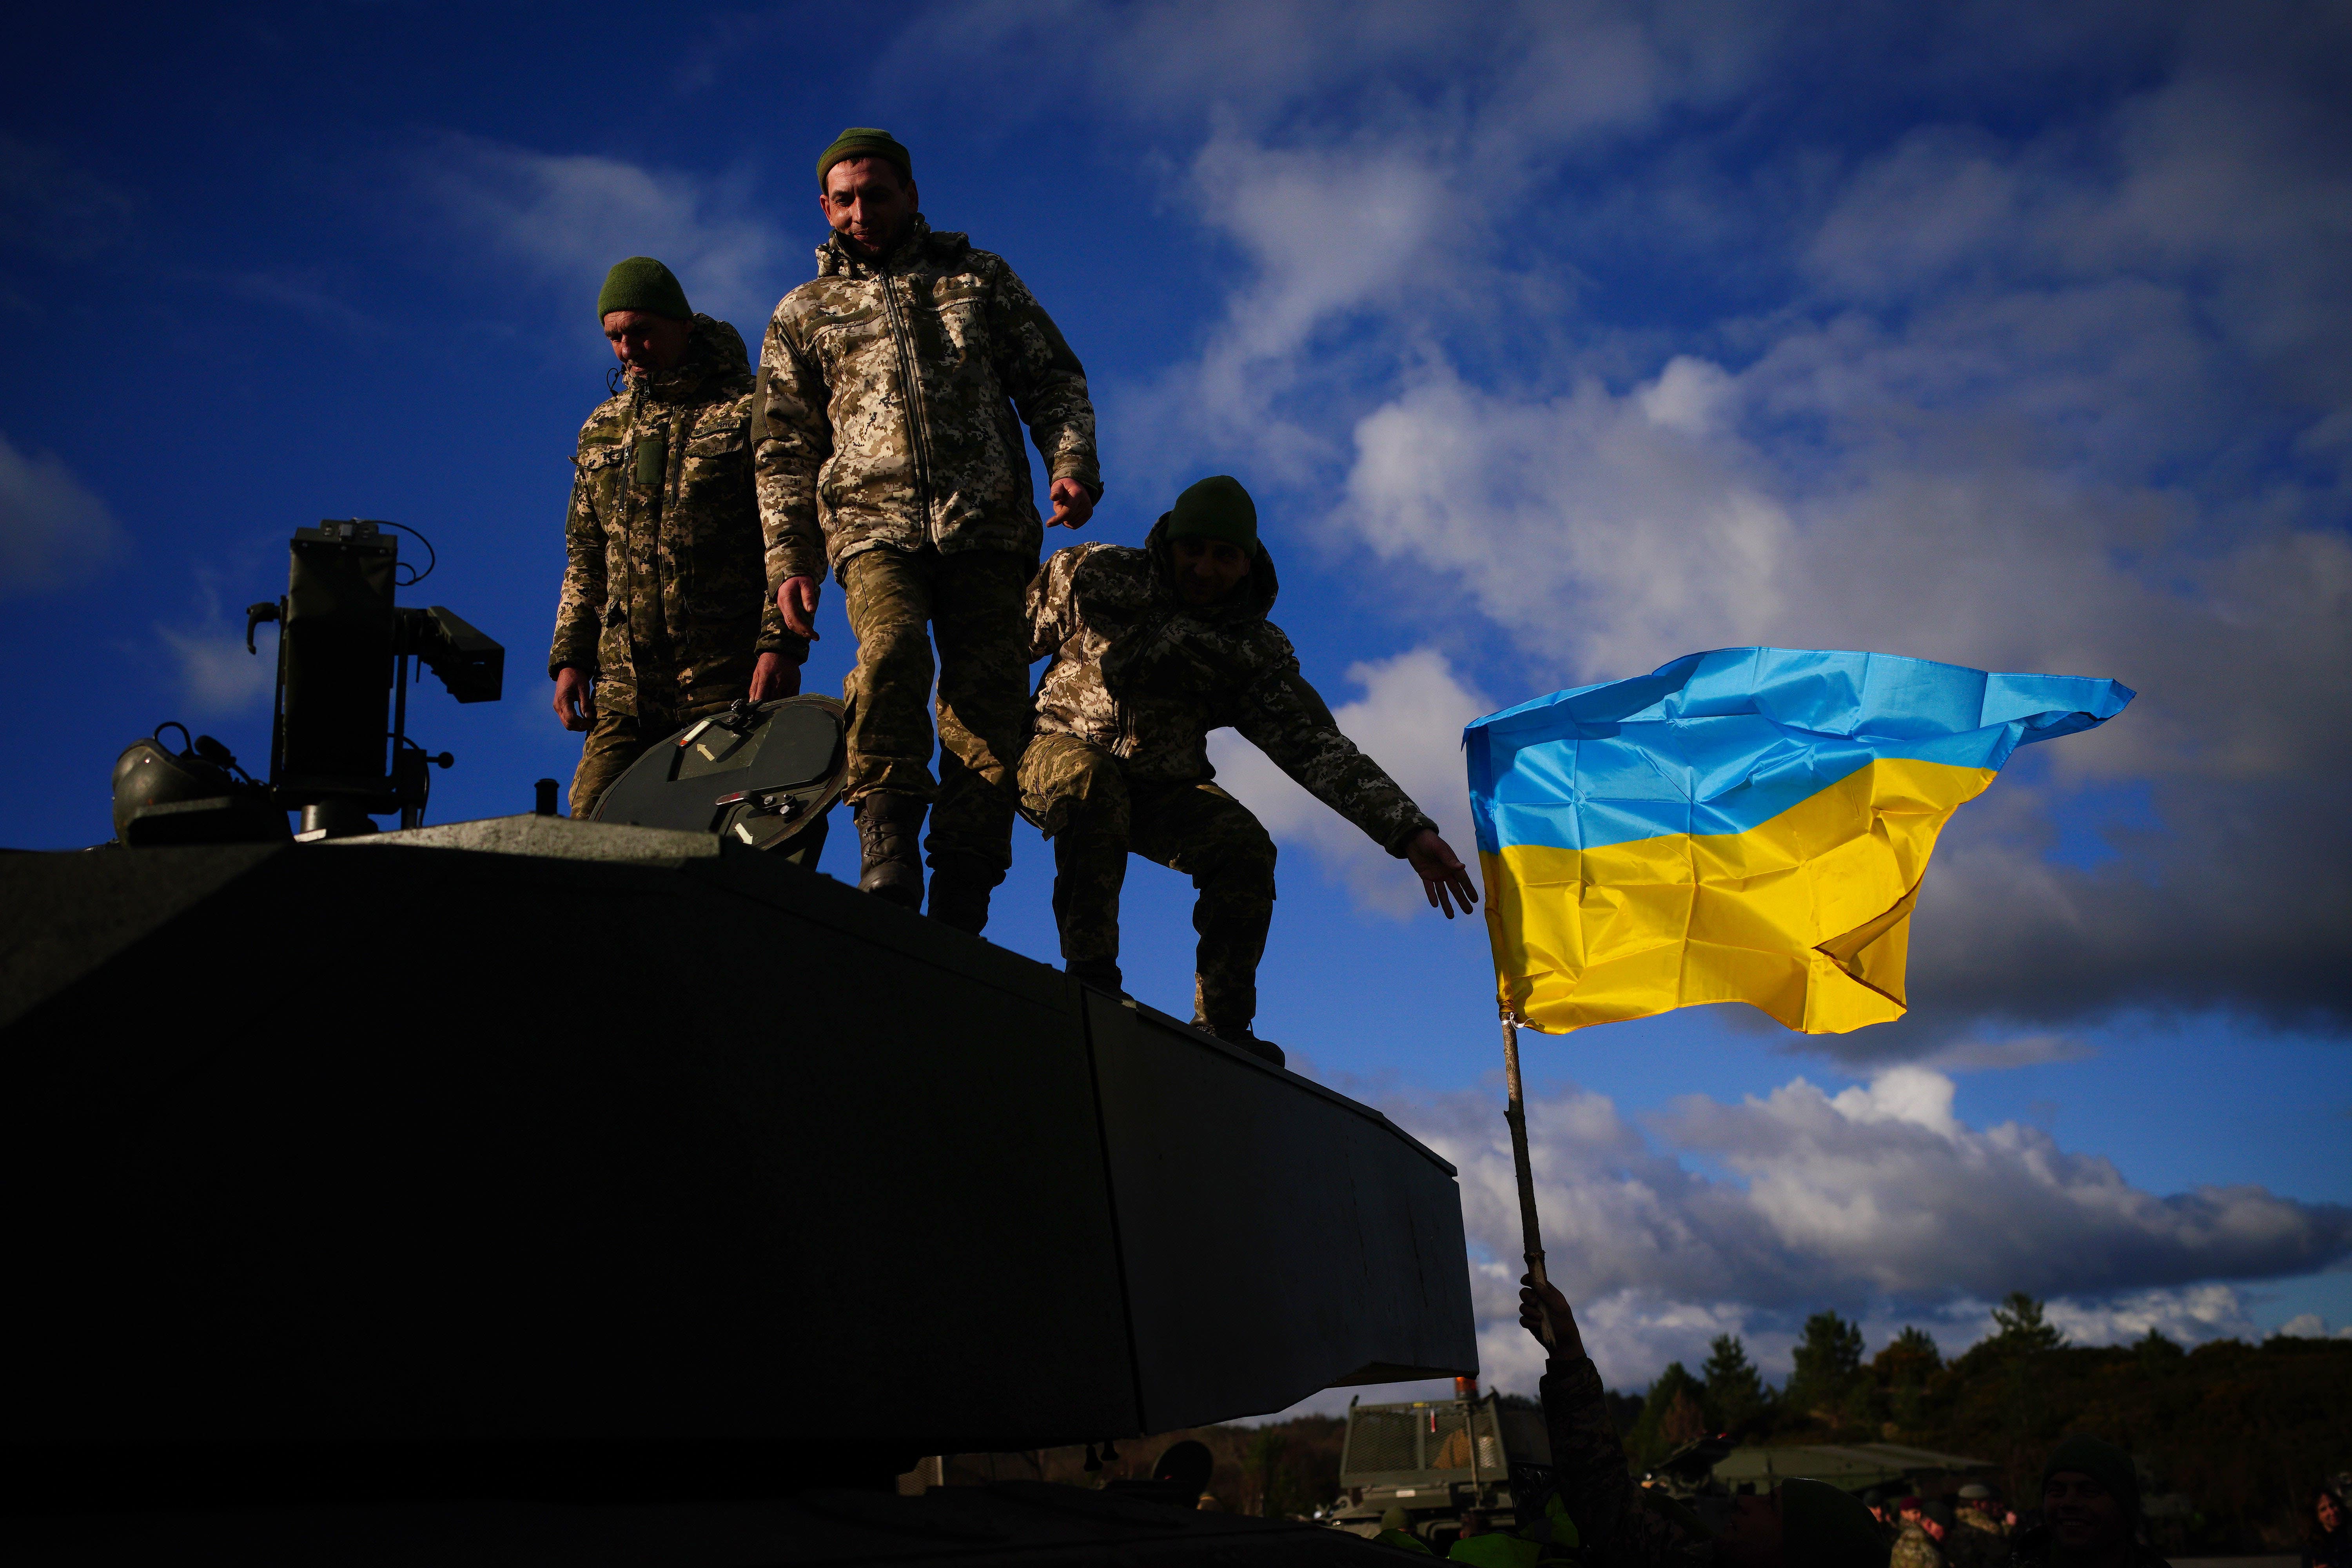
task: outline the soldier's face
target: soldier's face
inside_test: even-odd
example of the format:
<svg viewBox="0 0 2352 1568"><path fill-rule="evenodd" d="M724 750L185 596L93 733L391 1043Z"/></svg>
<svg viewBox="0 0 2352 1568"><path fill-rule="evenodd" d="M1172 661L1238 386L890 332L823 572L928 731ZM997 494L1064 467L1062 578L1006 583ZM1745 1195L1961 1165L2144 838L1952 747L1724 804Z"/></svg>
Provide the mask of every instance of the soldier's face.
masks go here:
<svg viewBox="0 0 2352 1568"><path fill-rule="evenodd" d="M1223 599L1249 574L1253 559L1237 546L1224 541L1186 538L1171 541L1180 597L1187 605L1204 606Z"/></svg>
<svg viewBox="0 0 2352 1568"><path fill-rule="evenodd" d="M2095 1479L2083 1472L2062 1471L2053 1475L2045 1485L2042 1504L2054 1540L2070 1552L2088 1556L2120 1542L2126 1533L2121 1502Z"/></svg>
<svg viewBox="0 0 2352 1568"><path fill-rule="evenodd" d="M916 184L910 179L902 181L897 166L880 158L843 159L829 170L819 199L829 226L866 251L879 253L893 246L919 209Z"/></svg>
<svg viewBox="0 0 2352 1568"><path fill-rule="evenodd" d="M691 329L691 322L633 310L615 310L603 317L604 333L617 358L634 379L666 373L679 362Z"/></svg>

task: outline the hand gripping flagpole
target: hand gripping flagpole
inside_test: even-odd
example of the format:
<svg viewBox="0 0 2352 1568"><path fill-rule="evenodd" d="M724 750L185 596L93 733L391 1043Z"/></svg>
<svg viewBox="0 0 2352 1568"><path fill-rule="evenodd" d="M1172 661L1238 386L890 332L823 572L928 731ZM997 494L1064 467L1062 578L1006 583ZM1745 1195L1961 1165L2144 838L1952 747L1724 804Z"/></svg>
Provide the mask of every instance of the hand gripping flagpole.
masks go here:
<svg viewBox="0 0 2352 1568"><path fill-rule="evenodd" d="M1531 1169L1515 1019L1507 1010L1502 1016L1507 1094L1506 1117L1511 1135L1525 1256L1529 1275L1538 1286L1548 1283ZM1548 1310L1541 1313L1543 1328L1541 1337L1548 1349L1556 1348L1557 1341Z"/></svg>

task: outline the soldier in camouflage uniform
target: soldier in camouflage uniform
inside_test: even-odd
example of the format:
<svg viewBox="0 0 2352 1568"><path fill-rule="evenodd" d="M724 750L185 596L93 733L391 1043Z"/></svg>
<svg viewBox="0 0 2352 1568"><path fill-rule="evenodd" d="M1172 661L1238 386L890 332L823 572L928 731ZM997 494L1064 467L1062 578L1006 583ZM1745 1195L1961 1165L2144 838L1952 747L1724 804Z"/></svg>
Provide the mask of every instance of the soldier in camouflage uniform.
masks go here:
<svg viewBox="0 0 2352 1568"><path fill-rule="evenodd" d="M1993 1510L1993 1493L1982 1483L1970 1483L1960 1488L1955 1522L1941 1548L1952 1568L2006 1568L2011 1553L2008 1532Z"/></svg>
<svg viewBox="0 0 2352 1568"><path fill-rule="evenodd" d="M1081 526L1101 491L1085 371L1045 311L1003 260L923 221L906 149L882 131L851 129L819 159L820 199L835 233L818 252L819 276L782 300L769 326L760 368L758 472L770 584L792 629L812 637L820 581L828 567L843 587L859 659L848 681L846 795L858 811L866 889L913 908L923 894L914 839L932 799L930 914L976 933L985 922L990 892L1009 868L1015 767L1028 734L1029 692L1021 607L1044 538L1019 424L1025 421L1048 468L1055 525ZM940 778L931 776L934 637Z"/></svg>
<svg viewBox="0 0 2352 1568"><path fill-rule="evenodd" d="M1790 1479L1769 1495L1737 1497L1720 1530L1711 1531L1692 1512L1633 1482L1611 1415L1598 1371L1586 1354L1570 1305L1556 1287L1522 1279L1520 1317L1523 1326L1547 1347L1549 1361L1539 1385L1559 1497L1580 1536L1580 1560L1585 1568L1885 1568L1890 1554L1885 1532L1858 1498L1822 1482Z"/></svg>
<svg viewBox="0 0 2352 1568"><path fill-rule="evenodd" d="M1921 1500L1912 1497L1904 1499L1898 1506L1899 1530L1891 1555L1890 1568L1944 1568L1945 1558L1927 1529Z"/></svg>
<svg viewBox="0 0 2352 1568"><path fill-rule="evenodd" d="M619 773L676 728L748 695L761 700L796 693L808 643L789 630L766 592L750 440L753 378L743 342L732 325L693 312L670 269L651 258L630 258L613 268L599 299L599 319L625 372L626 386L592 413L579 437L565 534L567 561L550 662L558 717L568 729L589 731L570 797L573 816L587 816Z"/></svg>
<svg viewBox="0 0 2352 1568"><path fill-rule="evenodd" d="M1214 784L1204 744L1208 731L1229 725L1423 878L1432 907L1468 910L1477 897L1466 871L1424 813L1338 729L1328 708L1303 676L1288 638L1265 618L1278 590L1273 562L1257 540L1255 505L1238 481L1221 475L1190 487L1139 549L1100 544L1076 546L1053 555L1028 591L1029 657L1054 659L1038 687L1036 732L1018 770L1024 807L1055 846L1055 910L1067 972L1108 989L1118 989L1118 902L1130 851L1190 875L1198 889L1195 1024L1279 1063L1280 1050L1255 1037L1255 976L1275 901L1275 845L1253 815Z"/></svg>

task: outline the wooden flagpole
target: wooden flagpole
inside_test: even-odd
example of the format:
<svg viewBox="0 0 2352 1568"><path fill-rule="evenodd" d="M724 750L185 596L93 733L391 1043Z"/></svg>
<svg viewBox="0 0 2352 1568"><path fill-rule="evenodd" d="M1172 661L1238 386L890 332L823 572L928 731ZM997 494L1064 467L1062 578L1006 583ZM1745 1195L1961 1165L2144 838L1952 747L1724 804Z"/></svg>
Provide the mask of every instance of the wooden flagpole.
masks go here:
<svg viewBox="0 0 2352 1568"><path fill-rule="evenodd" d="M1544 1253L1541 1242L1525 1115L1516 1022L1507 1012L1502 1017L1507 1095L1506 1115L1511 1136L1522 1229L1524 1253L1529 1275L1539 1285L1547 1282ZM1543 1341L1549 1349L1557 1343L1548 1311L1543 1316Z"/></svg>

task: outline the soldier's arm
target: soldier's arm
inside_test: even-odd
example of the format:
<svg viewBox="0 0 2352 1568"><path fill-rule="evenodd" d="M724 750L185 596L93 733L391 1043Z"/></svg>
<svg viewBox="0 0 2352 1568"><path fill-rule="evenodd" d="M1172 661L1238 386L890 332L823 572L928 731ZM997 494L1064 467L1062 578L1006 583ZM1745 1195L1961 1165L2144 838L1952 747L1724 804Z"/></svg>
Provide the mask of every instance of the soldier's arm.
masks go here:
<svg viewBox="0 0 2352 1568"><path fill-rule="evenodd" d="M1540 1288L1545 1307L1538 1307L1538 1288L1522 1282L1521 1321L1532 1332L1546 1315L1555 1337L1538 1388L1549 1439L1558 1497L1577 1527L1582 1542L1582 1561L1592 1568L1692 1568L1713 1561L1713 1545L1671 1517L1646 1506L1631 1474L1607 1405L1598 1369L1585 1352L1569 1305L1554 1286Z"/></svg>
<svg viewBox="0 0 2352 1568"><path fill-rule="evenodd" d="M1095 418L1083 366L1050 317L1010 267L997 262L998 276L989 296L990 339L1000 383L1010 397L1045 461L1049 480L1071 479L1082 484L1099 500L1103 489L1096 447Z"/></svg>
<svg viewBox="0 0 2352 1568"><path fill-rule="evenodd" d="M1410 841L1436 825L1381 768L1340 731L1328 706L1303 676L1286 638L1269 626L1267 632L1281 640L1275 666L1250 688L1234 711L1233 726L1304 788L1370 837L1391 854L1402 858Z"/></svg>
<svg viewBox="0 0 2352 1568"><path fill-rule="evenodd" d="M765 336L754 395L751 436L757 500L764 542L768 596L772 611L777 589L791 577L824 578L826 557L816 494L818 471L833 452L828 391L818 368L793 338L788 297L772 318Z"/></svg>
<svg viewBox="0 0 2352 1568"><path fill-rule="evenodd" d="M1031 581L1027 594L1028 659L1032 662L1056 655L1074 631L1074 578L1077 566L1096 546L1089 544L1064 549L1048 557Z"/></svg>
<svg viewBox="0 0 2352 1568"><path fill-rule="evenodd" d="M566 568L560 590L556 626L549 662L550 678L568 666L593 677L598 669L598 647L606 599L605 547L603 524L597 516L586 474L575 459L575 477L568 505L565 530Z"/></svg>
<svg viewBox="0 0 2352 1568"><path fill-rule="evenodd" d="M763 596L763 607L754 652L761 655L774 654L790 665L805 664L809 650L809 641L786 626L777 599L773 584L769 584ZM747 465L742 482L751 494L745 498L751 516L757 517L757 492L756 471Z"/></svg>

